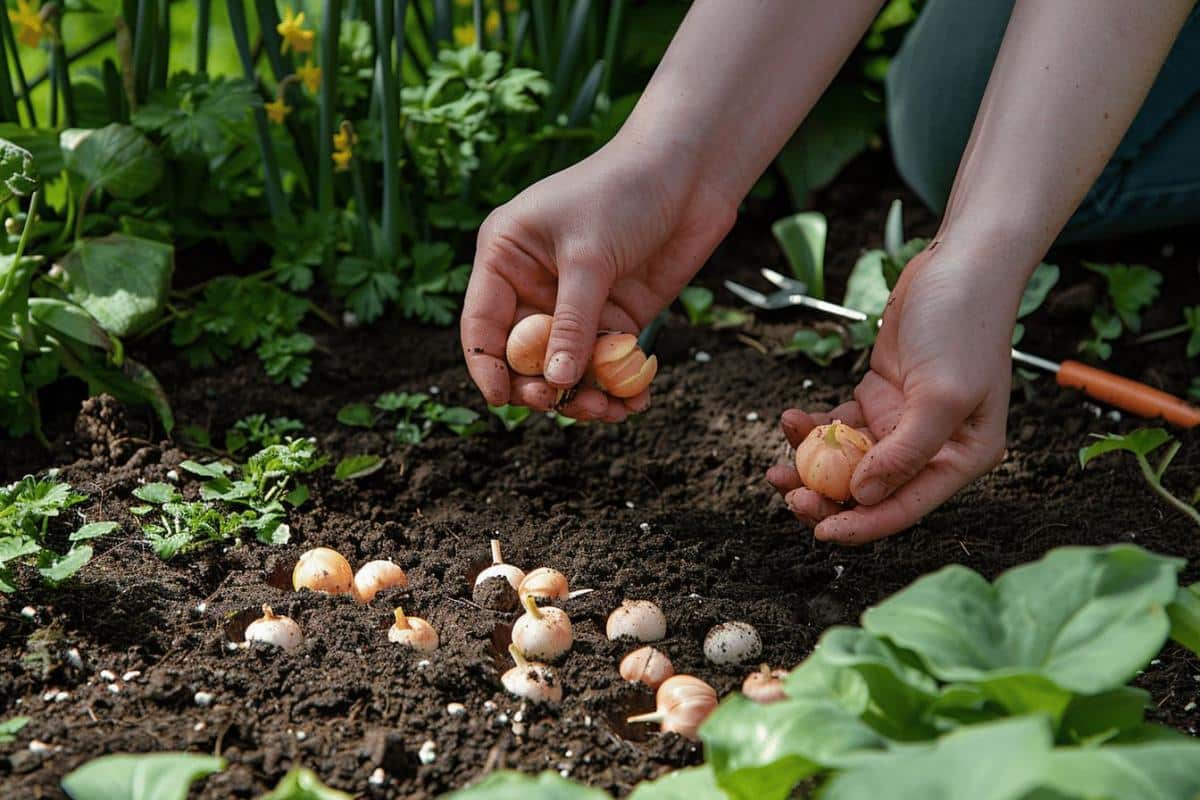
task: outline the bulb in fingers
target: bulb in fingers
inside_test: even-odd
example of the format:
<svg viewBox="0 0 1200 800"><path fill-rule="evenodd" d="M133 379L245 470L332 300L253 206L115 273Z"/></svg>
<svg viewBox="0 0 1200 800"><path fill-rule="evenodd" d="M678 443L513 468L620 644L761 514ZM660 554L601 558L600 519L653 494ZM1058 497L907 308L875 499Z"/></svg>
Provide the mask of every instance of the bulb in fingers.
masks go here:
<svg viewBox="0 0 1200 800"><path fill-rule="evenodd" d="M638 345L637 338L630 334L604 334L597 339L593 351L591 370L599 387L612 396L625 399L635 397L649 386L657 372L657 360L655 356L647 357Z"/></svg>
<svg viewBox="0 0 1200 800"><path fill-rule="evenodd" d="M814 428L796 450L795 463L798 474L806 487L838 503L845 503L851 496L851 479L855 470L866 453L875 443L871 436L835 419L830 425L821 425Z"/></svg>
<svg viewBox="0 0 1200 800"><path fill-rule="evenodd" d="M509 366L518 374L528 376L542 376L553 321L553 317L546 314L533 314L519 321L511 330L506 345L506 356Z"/></svg>

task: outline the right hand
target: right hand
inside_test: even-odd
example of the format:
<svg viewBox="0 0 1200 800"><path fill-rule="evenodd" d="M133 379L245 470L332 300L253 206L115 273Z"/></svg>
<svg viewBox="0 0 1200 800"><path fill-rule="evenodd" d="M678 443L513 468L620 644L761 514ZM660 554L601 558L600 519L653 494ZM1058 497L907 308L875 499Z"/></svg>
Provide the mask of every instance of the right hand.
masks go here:
<svg viewBox="0 0 1200 800"><path fill-rule="evenodd" d="M465 298L460 331L468 371L489 405L517 404L539 410L553 410L560 390L573 388L583 378L599 329L638 333L677 297L734 223L737 205L688 174L686 157L678 152L652 157L644 145L614 141L592 156L535 184L490 215L480 229L472 274ZM554 315L543 377L524 377L511 372L505 360L505 345L512 326L534 312ZM557 411L578 419L617 422L649 406L649 391L624 401L583 386Z"/></svg>

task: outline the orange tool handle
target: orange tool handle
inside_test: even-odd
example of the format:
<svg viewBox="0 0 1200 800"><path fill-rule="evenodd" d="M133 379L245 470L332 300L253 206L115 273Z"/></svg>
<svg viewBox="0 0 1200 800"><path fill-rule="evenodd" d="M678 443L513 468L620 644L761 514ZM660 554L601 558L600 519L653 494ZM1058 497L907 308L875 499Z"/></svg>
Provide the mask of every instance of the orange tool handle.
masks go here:
<svg viewBox="0 0 1200 800"><path fill-rule="evenodd" d="M1091 397L1128 412L1147 418L1162 418L1173 425L1188 428L1200 425L1200 409L1177 397L1144 384L1076 361L1069 360L1062 362L1056 378L1060 386L1080 389Z"/></svg>

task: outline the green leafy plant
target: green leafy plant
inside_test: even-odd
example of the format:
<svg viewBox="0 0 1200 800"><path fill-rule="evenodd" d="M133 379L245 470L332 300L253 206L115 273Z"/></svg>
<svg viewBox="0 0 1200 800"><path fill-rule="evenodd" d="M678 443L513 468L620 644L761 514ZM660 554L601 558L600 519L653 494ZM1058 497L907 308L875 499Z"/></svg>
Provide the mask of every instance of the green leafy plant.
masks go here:
<svg viewBox="0 0 1200 800"><path fill-rule="evenodd" d="M29 722L31 718L27 716L16 716L0 722L0 744L9 744L15 741L16 736Z"/></svg>
<svg viewBox="0 0 1200 800"><path fill-rule="evenodd" d="M74 575L90 561L93 551L88 541L112 533L120 526L115 522L93 522L81 526L67 537L68 549L63 553L51 546L49 527L50 521L85 500L86 496L73 490L70 485L53 479L28 476L0 490L0 592L13 593L16 589L12 566L24 563L32 564L49 585L58 585Z"/></svg>
<svg viewBox="0 0 1200 800"><path fill-rule="evenodd" d="M698 327L710 327L716 329L732 328L741 326L753 319L750 314L736 309L726 308L714 305L714 296L712 291L706 288L697 286L687 286L680 293L679 300L691 324Z"/></svg>
<svg viewBox="0 0 1200 800"><path fill-rule="evenodd" d="M247 446L253 446L258 449L284 443L288 438L303 431L303 425L300 421L285 417L277 417L269 419L262 413L247 416L237 421L225 434L225 448L230 453L235 454Z"/></svg>
<svg viewBox="0 0 1200 800"><path fill-rule="evenodd" d="M478 413L468 408L440 404L424 393L401 393L387 392L377 397L373 404L353 403L342 406L337 415L338 421L346 426L372 428L384 423L394 421L396 439L401 442L411 444L420 443L439 423L460 436L468 436L483 430L485 426Z"/></svg>
<svg viewBox="0 0 1200 800"><path fill-rule="evenodd" d="M1084 266L1105 278L1107 302L1093 313L1090 323L1094 337L1080 344L1079 351L1101 360L1107 360L1112 352L1111 342L1119 338L1126 330L1137 334L1141 329L1141 312L1157 298L1163 275L1157 271L1142 265L1100 264L1085 262Z"/></svg>
<svg viewBox="0 0 1200 800"><path fill-rule="evenodd" d="M489 411L500 420L506 430L511 432L515 430L531 416L532 410L524 406L516 406L511 404L502 406L489 406Z"/></svg>
<svg viewBox="0 0 1200 800"><path fill-rule="evenodd" d="M333 789L325 785L312 770L296 765L282 778L277 786L269 793L261 796L258 800L352 800L353 795Z"/></svg>
<svg viewBox="0 0 1200 800"><path fill-rule="evenodd" d="M104 756L88 762L65 776L62 781L62 789L74 800L185 800L191 783L225 769L225 761L218 757L187 753L150 753L137 755L119 754Z"/></svg>
<svg viewBox="0 0 1200 800"><path fill-rule="evenodd" d="M218 461L203 464L188 460L180 465L182 469L204 479L198 501L185 501L178 489L166 483L151 483L135 488L133 495L146 504L129 509L136 516L155 520L142 523L142 529L156 554L165 559L235 538L244 531L252 532L261 543L282 544L290 540L290 529L285 520L288 507L298 507L308 500L309 488L295 478L315 471L328 463L328 458L319 454L314 443L308 439L289 439L284 443L265 446L241 465ZM235 510L227 512L218 502Z"/></svg>
<svg viewBox="0 0 1200 800"><path fill-rule="evenodd" d="M1129 434L1093 434L1099 440L1079 450L1080 467L1085 467L1094 459L1109 452L1122 451L1130 453L1135 457L1142 475L1151 488L1167 503L1200 525L1200 511L1196 507L1200 500L1200 486L1189 503L1172 494L1162 483L1167 469L1183 445L1162 428L1137 429ZM1164 445L1170 445L1156 465L1152 465L1149 459L1150 454Z"/></svg>

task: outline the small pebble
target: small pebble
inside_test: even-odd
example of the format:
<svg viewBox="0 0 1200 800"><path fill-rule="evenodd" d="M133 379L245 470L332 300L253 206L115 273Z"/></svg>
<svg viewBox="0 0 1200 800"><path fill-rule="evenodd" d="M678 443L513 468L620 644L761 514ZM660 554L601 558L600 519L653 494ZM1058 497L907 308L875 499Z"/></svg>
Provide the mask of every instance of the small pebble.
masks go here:
<svg viewBox="0 0 1200 800"><path fill-rule="evenodd" d="M759 420L759 415L755 412L751 412L745 415L745 420L748 422L755 422Z"/></svg>
<svg viewBox="0 0 1200 800"><path fill-rule="evenodd" d="M342 317L342 324L345 329L353 329L359 327L359 317L353 312L348 310L343 312Z"/></svg>
<svg viewBox="0 0 1200 800"><path fill-rule="evenodd" d="M206 723L203 721L198 721L192 727L193 732L202 732L206 727Z"/></svg>
<svg viewBox="0 0 1200 800"><path fill-rule="evenodd" d="M381 767L375 769L368 779L369 784L376 786L382 786L386 781L386 774L383 768Z"/></svg>
<svg viewBox="0 0 1200 800"><path fill-rule="evenodd" d="M42 696L43 701L48 702L52 702L56 694L57 693L53 690L44 693Z"/></svg>
<svg viewBox="0 0 1200 800"><path fill-rule="evenodd" d="M67 652L66 661L73 667L77 669L82 669L83 664L80 652L78 648L72 647Z"/></svg>
<svg viewBox="0 0 1200 800"><path fill-rule="evenodd" d="M835 580L840 578L844 573L845 567L841 565L834 565L835 576Z"/></svg>
<svg viewBox="0 0 1200 800"><path fill-rule="evenodd" d="M566 768L559 769L560 776L564 779L570 777L570 769Z"/></svg>
<svg viewBox="0 0 1200 800"><path fill-rule="evenodd" d="M173 483L178 483L180 479L180 476L177 470L171 469L165 474L168 480Z"/></svg>
<svg viewBox="0 0 1200 800"><path fill-rule="evenodd" d="M116 681L116 675L109 670L105 669L105 670L100 671L99 676L104 681L111 683Z"/></svg>
<svg viewBox="0 0 1200 800"><path fill-rule="evenodd" d="M1182 709L1186 712L1191 712L1197 708L1197 702L1190 702Z"/></svg>
<svg viewBox="0 0 1200 800"><path fill-rule="evenodd" d="M1122 419L1122 415L1119 411L1115 410L1110 410L1105 416L1110 420L1114 422L1120 422Z"/></svg>
<svg viewBox="0 0 1200 800"><path fill-rule="evenodd" d="M37 615L37 611L34 607L27 605L21 609L20 613L22 617L28 619L34 619Z"/></svg>
<svg viewBox="0 0 1200 800"><path fill-rule="evenodd" d="M28 745L28 751L35 753L48 753L51 749L50 745L41 741L35 739L30 741Z"/></svg>
<svg viewBox="0 0 1200 800"><path fill-rule="evenodd" d="M125 682L130 682L141 676L141 671L137 670L131 670L126 672L122 676L122 680Z"/></svg>
<svg viewBox="0 0 1200 800"><path fill-rule="evenodd" d="M807 390L811 388L815 385L815 381L811 379L804 379L802 382L802 389Z"/></svg>
<svg viewBox="0 0 1200 800"><path fill-rule="evenodd" d="M418 753L418 757L421 763L425 765L433 763L437 759L436 745L434 741L430 740L426 740L422 745Z"/></svg>
<svg viewBox="0 0 1200 800"><path fill-rule="evenodd" d="M212 693L204 691L197 691L193 698L196 705L202 707L207 707L211 705L214 699L214 695Z"/></svg>
<svg viewBox="0 0 1200 800"><path fill-rule="evenodd" d="M519 737L524 736L528 727L524 723L516 722L512 722L511 728L513 735Z"/></svg>
<svg viewBox="0 0 1200 800"><path fill-rule="evenodd" d="M460 716L465 714L466 709L463 703L453 702L447 705L446 712L452 716Z"/></svg>
<svg viewBox="0 0 1200 800"><path fill-rule="evenodd" d="M490 712L496 710L497 706L494 701L489 700L484 702L483 706L484 710Z"/></svg>
<svg viewBox="0 0 1200 800"><path fill-rule="evenodd" d="M512 721L519 723L524 721L524 710L519 710L512 715Z"/></svg>
<svg viewBox="0 0 1200 800"><path fill-rule="evenodd" d="M634 509L635 505L633 501L628 501L628 499L625 503L626 508L630 509Z"/></svg>
<svg viewBox="0 0 1200 800"><path fill-rule="evenodd" d="M699 351L694 355L694 360L699 363L709 363L711 360L711 355L704 351Z"/></svg>
<svg viewBox="0 0 1200 800"><path fill-rule="evenodd" d="M501 724L507 724L509 720L508 713L501 712L496 718L497 722Z"/></svg>
<svg viewBox="0 0 1200 800"><path fill-rule="evenodd" d="M70 698L70 693L66 691L58 691L54 696L53 700L57 703L64 702Z"/></svg>
<svg viewBox="0 0 1200 800"><path fill-rule="evenodd" d="M1081 406L1088 411L1096 418L1101 418L1103 411L1099 406L1089 402L1084 402Z"/></svg>
<svg viewBox="0 0 1200 800"><path fill-rule="evenodd" d="M638 526L643 533L649 533L651 529L650 523L642 523Z"/></svg>
<svg viewBox="0 0 1200 800"><path fill-rule="evenodd" d="M108 691L113 694L117 694L120 693L121 689L119 685L115 683L111 683L107 685Z"/></svg>
<svg viewBox="0 0 1200 800"><path fill-rule="evenodd" d="M440 392L440 387L435 385L428 388L428 393L433 396L437 396Z"/></svg>
<svg viewBox="0 0 1200 800"><path fill-rule="evenodd" d="M427 659L423 659L418 661L416 665L418 669L424 669L431 666L431 662Z"/></svg>
<svg viewBox="0 0 1200 800"><path fill-rule="evenodd" d="M205 602L201 602L196 605L194 610L197 615L202 615L206 612L207 608L207 604Z"/></svg>

